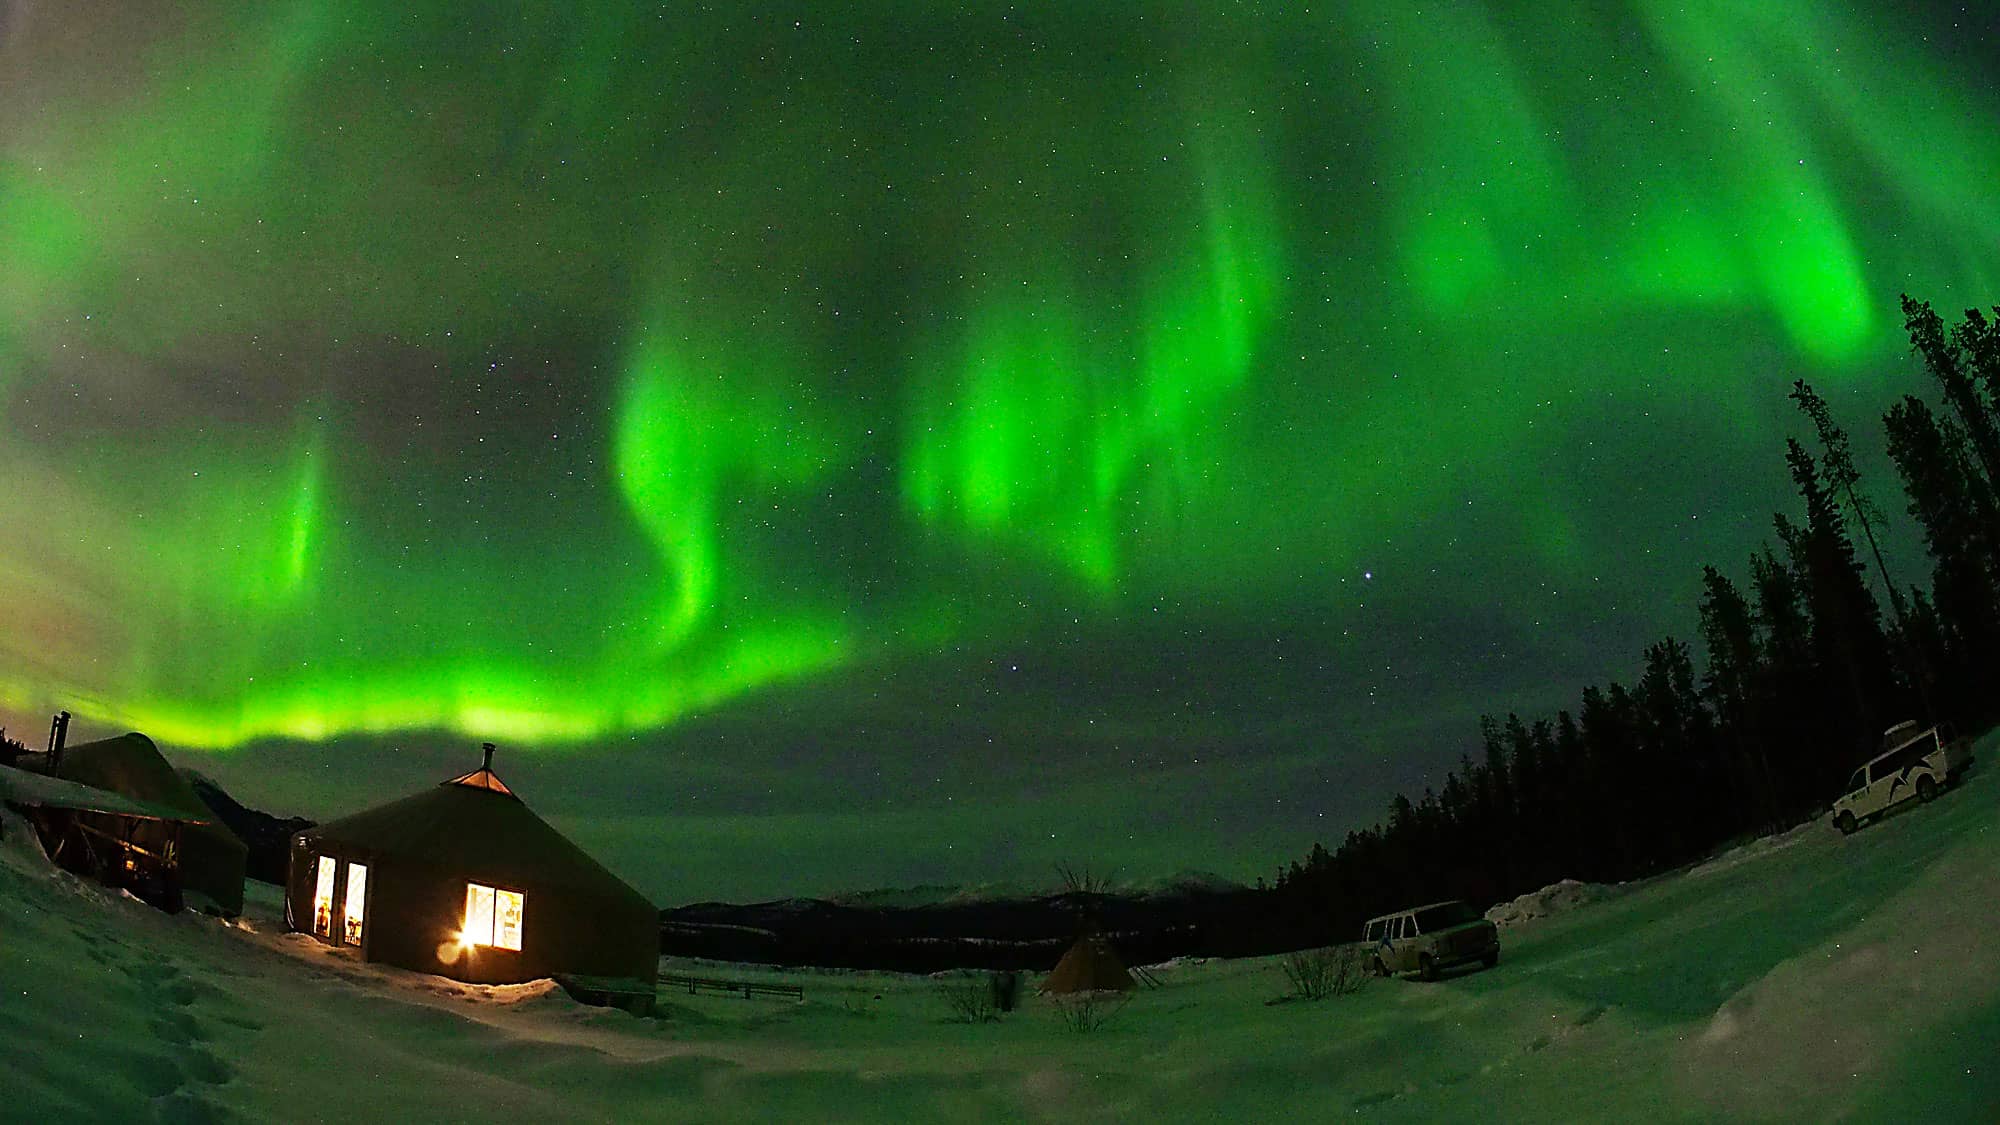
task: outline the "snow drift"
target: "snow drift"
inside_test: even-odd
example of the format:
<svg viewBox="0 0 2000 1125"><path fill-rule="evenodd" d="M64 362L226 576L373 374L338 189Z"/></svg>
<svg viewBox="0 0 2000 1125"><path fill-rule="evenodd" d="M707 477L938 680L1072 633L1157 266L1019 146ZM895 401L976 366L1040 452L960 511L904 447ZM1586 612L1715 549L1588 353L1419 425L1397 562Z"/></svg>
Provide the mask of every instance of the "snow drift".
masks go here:
<svg viewBox="0 0 2000 1125"><path fill-rule="evenodd" d="M797 984L804 1002L663 993L661 1019L579 1007L545 984L486 989L364 964L281 928L275 891L257 888L239 925L191 913L169 916L48 867L20 820L8 817L0 847L0 1116L9 1120L324 1121L553 1121L1208 1120L1539 1121L1995 1120L2000 1106L2000 916L2000 785L1987 770L1936 800L1844 838L1822 824L1679 874L1615 889L1558 884L1514 903L1501 965L1432 984L1381 980L1338 1000L1265 1004L1288 990L1277 958L1182 960L1088 1035L1072 1031L1049 1001L1031 999L995 1024L954 1021L938 980L883 972L803 972L763 967L666 965L666 969Z"/></svg>

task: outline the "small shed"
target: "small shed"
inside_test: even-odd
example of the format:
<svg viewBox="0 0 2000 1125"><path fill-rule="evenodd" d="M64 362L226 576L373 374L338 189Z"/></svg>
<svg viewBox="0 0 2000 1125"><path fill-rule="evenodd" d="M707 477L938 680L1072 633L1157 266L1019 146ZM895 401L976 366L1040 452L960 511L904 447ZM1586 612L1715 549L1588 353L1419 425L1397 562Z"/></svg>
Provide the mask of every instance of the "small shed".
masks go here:
<svg viewBox="0 0 2000 1125"><path fill-rule="evenodd" d="M516 983L560 974L637 980L650 992L657 975L660 918L654 905L531 811L492 769L490 743L481 768L405 798L302 831L292 839L287 889L290 926L330 944L356 948L361 958L472 983Z"/></svg>
<svg viewBox="0 0 2000 1125"><path fill-rule="evenodd" d="M194 895L220 913L234 915L241 912L247 848L214 814L147 736L134 731L114 738L56 748L42 765L53 780L70 783L71 787L37 786L32 817L45 849L58 863L116 885L130 886L168 909L176 909L183 894ZM124 798L123 802L90 798L91 792Z"/></svg>

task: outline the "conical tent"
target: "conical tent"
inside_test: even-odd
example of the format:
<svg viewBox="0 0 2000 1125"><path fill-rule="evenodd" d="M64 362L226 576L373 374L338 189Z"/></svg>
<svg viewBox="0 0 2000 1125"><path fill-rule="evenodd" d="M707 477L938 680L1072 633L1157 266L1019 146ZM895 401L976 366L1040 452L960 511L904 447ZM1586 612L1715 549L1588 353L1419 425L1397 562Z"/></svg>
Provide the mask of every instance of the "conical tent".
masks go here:
<svg viewBox="0 0 2000 1125"><path fill-rule="evenodd" d="M1060 994L1102 991L1129 991L1136 988L1136 983L1104 934L1092 931L1081 936L1063 956L1042 983L1039 991L1045 994Z"/></svg>
<svg viewBox="0 0 2000 1125"><path fill-rule="evenodd" d="M241 911L247 846L214 814L147 736L135 732L108 739L65 747L54 772L59 778L120 794L177 814L178 824L157 820L130 825L122 832L140 846L157 847L177 831L176 851L181 888L207 897L221 910L232 915Z"/></svg>
<svg viewBox="0 0 2000 1125"><path fill-rule="evenodd" d="M293 838L288 893L292 927L339 945L359 946L363 958L476 983L513 983L563 973L654 981L657 969L659 921L655 906L536 815L487 767L411 796L301 832Z"/></svg>

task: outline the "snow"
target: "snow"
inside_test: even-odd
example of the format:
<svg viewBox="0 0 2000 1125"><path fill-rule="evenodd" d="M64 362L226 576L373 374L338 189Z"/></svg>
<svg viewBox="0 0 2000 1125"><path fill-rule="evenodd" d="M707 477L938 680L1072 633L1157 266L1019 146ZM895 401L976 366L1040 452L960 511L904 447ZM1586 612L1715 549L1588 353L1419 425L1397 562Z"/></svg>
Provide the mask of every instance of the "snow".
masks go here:
<svg viewBox="0 0 2000 1125"><path fill-rule="evenodd" d="M220 1121L1007 1120L1055 1119L1474 1121L1995 1120L2000 1092L2000 781L1986 768L1937 800L1843 838L1825 823L1732 850L1688 872L1597 895L1578 888L1539 891L1506 933L1498 969L1452 974L1440 983L1374 981L1349 998L1266 1005L1286 989L1277 959L1179 960L1093 1034L1076 1035L1025 980L1023 1009L989 1025L952 1022L938 980L890 973L801 971L667 960L664 971L799 983L805 1001L661 992L661 1019L578 1006L545 982L488 989L370 966L283 930L276 889L257 886L243 922L161 913L47 867L18 818L7 817L0 845L0 1120Z"/></svg>
<svg viewBox="0 0 2000 1125"><path fill-rule="evenodd" d="M1485 914L1486 919L1493 922L1504 933L1523 924L1566 912L1602 899L1621 891L1617 886L1565 879L1520 896L1511 901L1493 906Z"/></svg>

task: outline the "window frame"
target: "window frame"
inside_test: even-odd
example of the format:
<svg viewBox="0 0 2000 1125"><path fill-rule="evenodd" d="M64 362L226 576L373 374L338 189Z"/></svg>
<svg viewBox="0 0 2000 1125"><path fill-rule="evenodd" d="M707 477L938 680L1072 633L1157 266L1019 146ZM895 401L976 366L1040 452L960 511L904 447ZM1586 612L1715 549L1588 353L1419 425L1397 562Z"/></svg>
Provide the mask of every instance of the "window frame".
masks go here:
<svg viewBox="0 0 2000 1125"><path fill-rule="evenodd" d="M340 897L341 911L340 944L361 947L366 939L369 866L359 861L341 860ZM361 899L357 918L351 910L356 906L356 871L360 874Z"/></svg>
<svg viewBox="0 0 2000 1125"><path fill-rule="evenodd" d="M469 947L521 952L525 943L525 891L467 879L464 909L461 920L460 943ZM474 932L474 903L481 890L490 896L490 906L486 921L486 932L482 935ZM503 943L503 896L512 899L515 907L514 945Z"/></svg>
<svg viewBox="0 0 2000 1125"><path fill-rule="evenodd" d="M314 891L312 907L312 932L315 936L331 940L335 937L334 915L339 881L338 859L332 855L321 854L316 856L314 868Z"/></svg>

